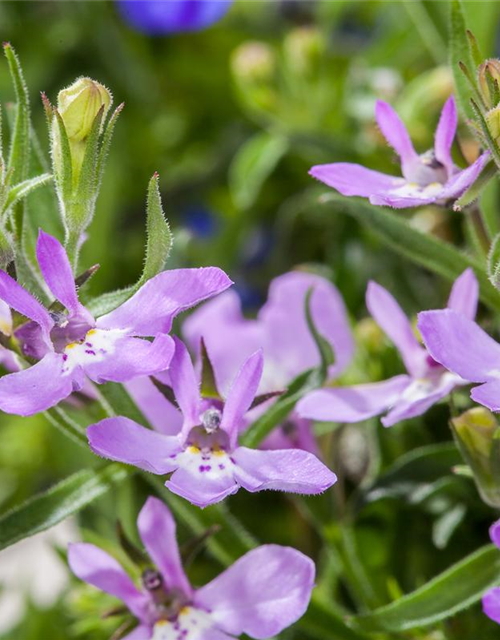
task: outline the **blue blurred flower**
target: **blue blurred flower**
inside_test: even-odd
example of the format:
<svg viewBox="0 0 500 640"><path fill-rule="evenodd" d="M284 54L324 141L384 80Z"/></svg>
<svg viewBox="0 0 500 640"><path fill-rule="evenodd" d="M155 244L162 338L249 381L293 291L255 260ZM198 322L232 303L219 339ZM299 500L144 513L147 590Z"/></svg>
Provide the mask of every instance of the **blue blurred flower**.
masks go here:
<svg viewBox="0 0 500 640"><path fill-rule="evenodd" d="M169 33L198 31L208 28L223 17L231 5L233 0L118 0L118 8L126 21L133 29L152 35L160 35Z"/></svg>

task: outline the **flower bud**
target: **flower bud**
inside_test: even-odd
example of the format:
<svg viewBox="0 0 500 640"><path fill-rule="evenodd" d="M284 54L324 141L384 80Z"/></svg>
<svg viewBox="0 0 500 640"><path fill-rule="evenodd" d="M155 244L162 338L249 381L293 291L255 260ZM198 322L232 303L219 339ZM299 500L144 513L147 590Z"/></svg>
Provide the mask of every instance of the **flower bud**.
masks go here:
<svg viewBox="0 0 500 640"><path fill-rule="evenodd" d="M257 83L270 81L274 73L276 65L276 57L271 47L266 44L261 42L254 41L244 43L235 50L232 57L232 69L235 76L238 80L243 81Z"/></svg>
<svg viewBox="0 0 500 640"><path fill-rule="evenodd" d="M498 106L490 110L486 115L486 120L488 127L488 129L493 139L498 143L500 142L500 104Z"/></svg>
<svg viewBox="0 0 500 640"><path fill-rule="evenodd" d="M480 90L486 105L491 108L496 107L498 103L498 101L493 94L494 87L496 82L500 86L500 59L488 59L478 67L478 78Z"/></svg>
<svg viewBox="0 0 500 640"><path fill-rule="evenodd" d="M60 91L58 95L57 108L63 120L70 143L83 141L88 137L95 119L100 110L104 106L103 121L112 103L112 96L108 89L101 84L89 78L83 77L77 80L67 88Z"/></svg>
<svg viewBox="0 0 500 640"><path fill-rule="evenodd" d="M309 74L317 67L326 49L326 42L324 36L318 29L310 27L304 27L294 30L287 36L284 42L284 53L291 69L300 74L305 75Z"/></svg>
<svg viewBox="0 0 500 640"><path fill-rule="evenodd" d="M500 429L496 417L490 411L483 407L476 407L465 412L458 417L451 420L452 428L455 434L457 443L462 454L472 471L479 492L484 502L494 507L500 507Z"/></svg>

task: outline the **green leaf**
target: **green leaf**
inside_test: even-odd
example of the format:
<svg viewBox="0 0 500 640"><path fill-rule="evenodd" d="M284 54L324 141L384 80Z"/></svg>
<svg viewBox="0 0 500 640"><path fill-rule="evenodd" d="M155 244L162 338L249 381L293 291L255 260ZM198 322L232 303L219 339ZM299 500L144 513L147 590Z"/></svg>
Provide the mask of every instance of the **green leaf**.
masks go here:
<svg viewBox="0 0 500 640"><path fill-rule="evenodd" d="M97 182L96 187L98 190L100 187L104 171L105 165L112 139L116 122L120 114L124 107L124 102L115 109L106 126L103 136L96 169Z"/></svg>
<svg viewBox="0 0 500 640"><path fill-rule="evenodd" d="M454 211L459 211L477 200L489 182L497 173L497 168L494 163L489 162L475 181L471 186L455 203L453 207Z"/></svg>
<svg viewBox="0 0 500 640"><path fill-rule="evenodd" d="M5 270L10 263L15 259L15 254L14 241L10 233L6 231L4 227L0 224L0 268Z"/></svg>
<svg viewBox="0 0 500 640"><path fill-rule="evenodd" d="M400 632L437 623L448 618L479 601L485 591L500 583L500 551L493 545L486 545L459 562L418 589L392 603L365 615L359 616L353 620L359 629L370 633L381 632Z"/></svg>
<svg viewBox="0 0 500 640"><path fill-rule="evenodd" d="M52 179L52 175L47 173L28 179L13 186L9 191L1 212L3 215L17 203L26 197L32 192L41 186L48 184Z"/></svg>
<svg viewBox="0 0 500 640"><path fill-rule="evenodd" d="M454 79L458 104L464 116L472 119L474 115L469 101L470 97L470 91L468 83L462 71L460 70L459 63L465 65L469 71L475 71L475 65L471 53L467 33L467 28L463 5L461 0L451 0L450 5L449 40L449 59Z"/></svg>
<svg viewBox="0 0 500 640"><path fill-rule="evenodd" d="M307 325L313 339L317 347L320 357L320 368L321 376L326 379L329 367L335 362L334 353L331 345L326 338L323 337L318 330L315 325L311 310L311 299L314 293L314 287L312 287L306 292L305 303L305 313Z"/></svg>
<svg viewBox="0 0 500 640"><path fill-rule="evenodd" d="M159 188L159 177L156 172L151 179L148 186L147 207L147 221L146 226L147 234L147 238L145 262L143 272L139 284L140 286L164 270L172 245L173 239L168 222L164 214L162 204Z"/></svg>
<svg viewBox="0 0 500 640"><path fill-rule="evenodd" d="M117 415L124 416L140 424L147 425L148 421L133 400L123 385L119 383L108 382L98 387L99 395L103 398L110 410L110 415Z"/></svg>
<svg viewBox="0 0 500 640"><path fill-rule="evenodd" d="M4 43L4 52L8 62L9 68L15 91L16 97L16 113L10 148L8 164L8 168L12 169L14 178L18 182L24 181L28 175L30 152L30 113L29 96L19 59L10 43Z"/></svg>
<svg viewBox="0 0 500 640"><path fill-rule="evenodd" d="M135 470L115 464L111 464L100 470L82 470L67 478L50 489L31 498L26 502L10 511L0 517L0 550L5 548L23 539L50 528L86 506L96 499L103 495L115 484L122 481Z"/></svg>
<svg viewBox="0 0 500 640"><path fill-rule="evenodd" d="M86 301L86 305L94 316L97 317L104 315L115 309L126 301L134 294L137 289L137 285L132 285L123 289L105 293L90 300Z"/></svg>
<svg viewBox="0 0 500 640"><path fill-rule="evenodd" d="M231 193L235 203L240 209L248 209L254 204L264 183L288 149L287 139L264 131L255 135L242 145L232 163L229 176Z"/></svg>
<svg viewBox="0 0 500 640"><path fill-rule="evenodd" d="M57 148L60 155L57 159L55 154L52 155L53 165L53 169L57 187L64 209L63 214L65 225L67 225L66 216L67 213L66 208L72 196L73 186L73 174L71 149L64 122L58 111L54 109L54 115L51 135L53 138L52 147ZM54 141L57 140L57 145Z"/></svg>
<svg viewBox="0 0 500 640"><path fill-rule="evenodd" d="M320 201L326 213L331 208L351 215L368 228L388 246L398 253L435 273L453 281L468 267L472 267L480 284L480 298L489 307L496 312L500 311L500 295L492 286L488 279L481 262L463 253L451 245L433 236L427 235L410 226L401 213L396 214L382 207L375 206L358 199L344 197L338 194L330 193L324 195Z"/></svg>

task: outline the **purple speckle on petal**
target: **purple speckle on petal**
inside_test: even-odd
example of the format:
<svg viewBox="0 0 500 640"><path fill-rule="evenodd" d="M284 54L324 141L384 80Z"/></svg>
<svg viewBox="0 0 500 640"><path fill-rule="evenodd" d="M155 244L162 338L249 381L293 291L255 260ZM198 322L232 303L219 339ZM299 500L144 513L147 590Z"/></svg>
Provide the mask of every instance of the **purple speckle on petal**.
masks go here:
<svg viewBox="0 0 500 640"><path fill-rule="evenodd" d="M88 349L86 349L85 352L87 354L95 356L96 355L95 351Z"/></svg>

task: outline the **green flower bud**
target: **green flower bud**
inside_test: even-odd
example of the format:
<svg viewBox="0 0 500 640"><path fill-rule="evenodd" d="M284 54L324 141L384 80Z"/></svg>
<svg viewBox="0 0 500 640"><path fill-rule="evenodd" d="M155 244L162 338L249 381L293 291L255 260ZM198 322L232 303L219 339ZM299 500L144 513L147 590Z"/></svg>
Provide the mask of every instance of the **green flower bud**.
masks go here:
<svg viewBox="0 0 500 640"><path fill-rule="evenodd" d="M324 36L318 29L310 27L303 27L294 30L287 36L284 42L284 50L285 56L291 69L300 74L305 75L311 73L318 65L326 50L326 42Z"/></svg>
<svg viewBox="0 0 500 640"><path fill-rule="evenodd" d="M58 95L57 108L63 120L70 143L84 141L90 133L94 120L100 110L104 105L103 122L112 103L112 95L106 87L90 78L83 77L78 79L67 88L60 91Z"/></svg>
<svg viewBox="0 0 500 640"><path fill-rule="evenodd" d="M483 407L476 407L465 412L458 417L451 420L451 424L460 450L465 460L471 468L479 492L484 502L494 507L500 507L500 429L496 417L490 411Z"/></svg>
<svg viewBox="0 0 500 640"><path fill-rule="evenodd" d="M499 100L498 91L498 87L500 87L500 59L488 59L478 67L478 79L480 90L486 105L490 108L497 107Z"/></svg>
<svg viewBox="0 0 500 640"><path fill-rule="evenodd" d="M237 48L232 55L232 70L235 78L241 82L261 83L270 81L274 74L276 66L276 57L272 48L264 43L256 41L244 43Z"/></svg>
<svg viewBox="0 0 500 640"><path fill-rule="evenodd" d="M500 104L498 106L490 110L486 115L486 120L490 134L497 143L500 142Z"/></svg>

